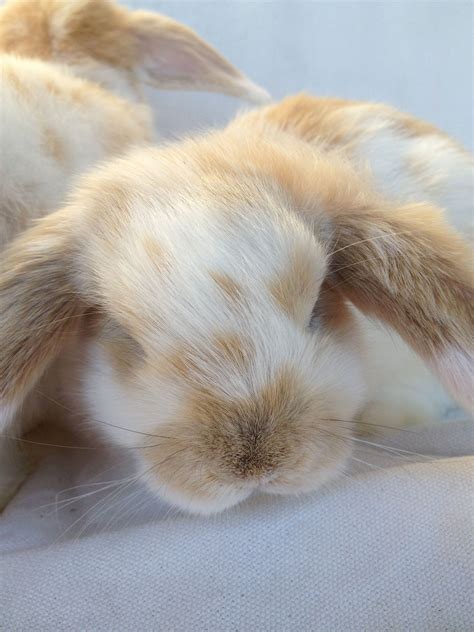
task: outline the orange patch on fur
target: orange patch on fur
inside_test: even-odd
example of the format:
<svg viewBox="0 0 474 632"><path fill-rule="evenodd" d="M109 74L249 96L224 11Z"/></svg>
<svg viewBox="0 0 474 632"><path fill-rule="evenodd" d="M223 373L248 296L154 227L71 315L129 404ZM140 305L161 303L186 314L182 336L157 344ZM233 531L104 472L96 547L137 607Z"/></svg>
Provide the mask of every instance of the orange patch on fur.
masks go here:
<svg viewBox="0 0 474 632"><path fill-rule="evenodd" d="M285 270L280 274L270 283L269 288L270 293L275 301L286 315L300 323L307 324L309 316L308 309L308 303L316 300L317 293L316 280L316 272L313 268L314 262L309 260L304 252L299 253L296 251L292 253L291 259Z"/></svg>
<svg viewBox="0 0 474 632"><path fill-rule="evenodd" d="M229 276L225 274L214 271L210 271L210 275L225 297L230 301L234 303L239 301L242 296L242 288L238 282L237 282Z"/></svg>
<svg viewBox="0 0 474 632"><path fill-rule="evenodd" d="M49 58L51 54L51 36L49 28L48 10L52 5L52 0L17 0L7 4L0 12L0 48L3 52L14 53L20 56L32 57Z"/></svg>
<svg viewBox="0 0 474 632"><path fill-rule="evenodd" d="M186 380L191 378L193 373L200 371L197 359L192 349L191 349L183 345L182 346L166 355L163 361L158 368L161 374L168 378L175 379L182 379Z"/></svg>
<svg viewBox="0 0 474 632"><path fill-rule="evenodd" d="M149 236L145 236L142 241L143 247L145 252L148 256L153 262L155 266L160 267L166 262L166 252L162 246L153 238Z"/></svg>
<svg viewBox="0 0 474 632"><path fill-rule="evenodd" d="M29 102L31 98L31 94L26 85L18 76L14 68L8 65L2 65L2 78L6 80L15 91L20 98L27 102Z"/></svg>
<svg viewBox="0 0 474 632"><path fill-rule="evenodd" d="M65 148L59 137L55 132L55 131L45 124L42 129L43 140L46 148L51 157L59 163L63 163L66 159L66 155Z"/></svg>
<svg viewBox="0 0 474 632"><path fill-rule="evenodd" d="M316 145L324 144L332 148L344 148L348 149L362 137L366 137L369 132L367 122L373 118L380 117L391 127L408 137L420 137L428 135L441 136L456 145L458 149L463 149L446 134L431 124L383 104L355 101L329 97L315 97L305 94L300 94L288 98L253 115L255 119L259 117L271 122L280 128Z"/></svg>
<svg viewBox="0 0 474 632"><path fill-rule="evenodd" d="M112 2L100 0L17 0L5 5L0 14L0 50L24 56L45 59L50 59L54 53L67 56L81 54L116 67L131 69L136 61L136 48L132 37L128 30L130 19L127 11Z"/></svg>
<svg viewBox="0 0 474 632"><path fill-rule="evenodd" d="M254 348L251 340L241 335L231 333L216 335L214 345L220 355L227 361L241 369L244 369L249 366L254 355Z"/></svg>

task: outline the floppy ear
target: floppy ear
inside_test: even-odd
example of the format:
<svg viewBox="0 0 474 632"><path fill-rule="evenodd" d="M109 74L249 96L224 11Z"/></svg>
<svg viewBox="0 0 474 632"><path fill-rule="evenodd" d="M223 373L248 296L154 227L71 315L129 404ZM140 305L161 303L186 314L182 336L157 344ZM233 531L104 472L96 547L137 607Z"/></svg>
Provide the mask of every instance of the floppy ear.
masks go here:
<svg viewBox="0 0 474 632"><path fill-rule="evenodd" d="M23 401L28 393L67 341L73 337L80 327L81 316L87 308L73 288L71 264L72 256L68 235L55 222L55 217L51 215L26 232L8 248L0 260L0 417L13 414Z"/></svg>
<svg viewBox="0 0 474 632"><path fill-rule="evenodd" d="M430 365L454 397L465 407L471 407L473 387L473 333L472 300L474 296L471 254L466 244L443 220L439 210L429 205L415 204L400 208L372 209L333 212L332 217L337 238L331 256L332 277L336 286L365 314L375 316L394 328Z"/></svg>

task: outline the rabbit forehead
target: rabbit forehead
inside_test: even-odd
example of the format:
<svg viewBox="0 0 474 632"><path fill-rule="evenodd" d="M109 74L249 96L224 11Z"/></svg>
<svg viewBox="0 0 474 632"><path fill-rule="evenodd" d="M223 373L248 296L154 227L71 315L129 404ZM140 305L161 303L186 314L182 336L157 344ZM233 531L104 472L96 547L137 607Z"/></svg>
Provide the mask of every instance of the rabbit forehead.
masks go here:
<svg viewBox="0 0 474 632"><path fill-rule="evenodd" d="M276 310L295 320L308 320L326 270L325 246L319 242L307 227L291 213L286 193L258 177L235 179L231 185L225 174L217 173L215 182L206 182L198 168L169 178L166 169L155 163L153 171L140 169L140 163L134 163L133 176L112 179L98 178L92 197L99 195L101 208L89 214L83 247L80 251L84 275L92 280L100 301L113 310L119 308L124 320L152 320L155 324L175 322L178 313L184 327L195 326L199 314L207 314L202 327L214 326L223 322L235 322L236 313L257 318Z"/></svg>

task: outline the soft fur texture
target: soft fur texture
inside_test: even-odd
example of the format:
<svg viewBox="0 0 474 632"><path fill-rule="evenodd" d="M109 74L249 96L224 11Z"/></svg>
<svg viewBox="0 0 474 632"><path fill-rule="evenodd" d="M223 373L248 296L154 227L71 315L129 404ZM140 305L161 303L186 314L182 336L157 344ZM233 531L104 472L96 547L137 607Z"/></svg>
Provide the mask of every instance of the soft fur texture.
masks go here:
<svg viewBox="0 0 474 632"><path fill-rule="evenodd" d="M192 30L166 17L143 11L129 11L108 0L12 0L0 9L0 94L1 108L0 143L2 154L0 162L0 249L34 220L61 206L74 179L97 162L122 153L130 147L147 143L153 139L151 110L142 102L142 85L146 83L162 88L218 91L256 101L266 100L266 93L246 78ZM51 297L42 294L35 308L37 315L41 310L41 305ZM2 446L0 459L4 464L11 447ZM6 348L2 347L2 362L9 358ZM22 416L25 420L30 416L23 410Z"/></svg>
<svg viewBox="0 0 474 632"><path fill-rule="evenodd" d="M258 488L273 493L293 493L315 489L342 470L351 449L352 420L373 395L367 392L370 355L353 309L386 322L432 367L455 398L467 406L471 395L472 329L470 306L473 291L468 246L429 202L386 198L375 181L339 148L332 148L310 135L313 116L317 121L324 103L304 96L238 118L225 130L164 147L138 150L86 176L68 206L46 217L7 249L0 278L2 363L0 373L4 426L11 424L23 404L38 393L77 413L70 421L86 420L114 445L135 449L138 474L158 493L183 508L202 513L216 512L236 503Z"/></svg>
<svg viewBox="0 0 474 632"><path fill-rule="evenodd" d="M450 223L472 244L474 209L474 163L472 155L445 134L432 125L382 104L364 103L333 98L318 98L307 95L297 95L255 114L255 119L263 118L306 140L316 147L341 152L355 167L369 171L377 190L384 196L402 203L431 202L443 210ZM371 424L383 423L392 426L431 423L442 419L454 404L446 391L411 348L393 331L387 332L380 322L369 320L358 314L367 348L371 350L368 357L368 378L371 397L362 414L362 420ZM454 381L459 382L454 361L452 371ZM473 385L468 381L466 392ZM450 360L448 355L444 360L448 365Z"/></svg>
<svg viewBox="0 0 474 632"><path fill-rule="evenodd" d="M72 179L98 161L120 153L131 146L151 141L153 137L151 113L142 101L142 85L146 83L163 88L219 91L255 101L266 100L266 92L251 82L190 29L168 18L153 13L128 11L108 0L12 0L0 10L0 96L2 107L0 142L3 149L0 167L0 247L22 230L32 218L39 217L61 205Z"/></svg>

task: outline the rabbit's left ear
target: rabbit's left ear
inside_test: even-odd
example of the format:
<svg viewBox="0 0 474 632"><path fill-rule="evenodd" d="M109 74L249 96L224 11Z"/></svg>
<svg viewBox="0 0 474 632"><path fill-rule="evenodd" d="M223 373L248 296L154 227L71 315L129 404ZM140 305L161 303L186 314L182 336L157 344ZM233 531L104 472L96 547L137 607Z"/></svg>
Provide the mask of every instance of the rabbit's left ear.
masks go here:
<svg viewBox="0 0 474 632"><path fill-rule="evenodd" d="M469 247L442 219L441 212L427 204L418 204L392 209L368 209L332 212L332 216L336 237L331 258L333 281L346 297L365 314L374 316L391 326L426 360L459 403L469 409L472 403L473 383L473 325L472 308L474 295L472 259Z"/></svg>
<svg viewBox="0 0 474 632"><path fill-rule="evenodd" d="M27 230L6 249L0 260L0 426L8 421L21 406L28 394L67 343L75 339L81 327L81 322L88 306L78 293L73 281L73 250L71 244L71 218L58 210Z"/></svg>
<svg viewBox="0 0 474 632"><path fill-rule="evenodd" d="M143 81L159 88L170 89L203 90L228 94L258 103L268 102L270 97L266 91L247 78L215 49L201 38L191 29L176 21L161 15L143 11L130 13L129 29L134 38L137 54L137 63L136 70Z"/></svg>

